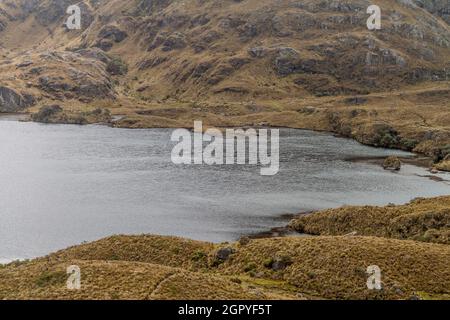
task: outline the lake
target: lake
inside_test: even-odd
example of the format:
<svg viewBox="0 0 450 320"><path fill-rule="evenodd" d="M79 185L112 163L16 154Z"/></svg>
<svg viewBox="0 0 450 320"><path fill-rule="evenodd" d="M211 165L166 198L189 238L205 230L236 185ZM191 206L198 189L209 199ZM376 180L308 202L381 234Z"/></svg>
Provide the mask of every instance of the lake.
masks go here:
<svg viewBox="0 0 450 320"><path fill-rule="evenodd" d="M279 218L282 214L349 205L404 203L414 198L450 194L450 185L446 182L438 182L419 176L429 174L424 168L407 165L398 173L385 171L378 165L347 160L356 157L375 157L392 155L409 156L407 152L372 148L350 140L323 133L290 129L280 129L280 173L275 176L261 176L258 166L227 165L219 166L195 165L174 165L171 161L171 151L175 143L170 141L171 129L149 129L141 130L119 129L96 125L83 126L51 125L13 121L0 120L0 261L36 257L73 245L115 234L149 234L172 235L217 242L236 240L242 235L264 231L288 223ZM444 178L450 180L449 174L439 174Z"/></svg>

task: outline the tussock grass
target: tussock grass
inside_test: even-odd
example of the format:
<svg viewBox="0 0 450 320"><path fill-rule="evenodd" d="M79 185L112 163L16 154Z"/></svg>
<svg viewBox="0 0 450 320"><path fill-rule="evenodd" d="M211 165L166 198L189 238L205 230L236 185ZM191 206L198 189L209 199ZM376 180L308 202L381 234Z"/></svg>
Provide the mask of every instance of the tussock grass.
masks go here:
<svg viewBox="0 0 450 320"><path fill-rule="evenodd" d="M55 253L48 258L52 259L65 260L69 259L90 260L123 261L131 261L157 264L188 269L197 269L206 266L206 255L215 247L209 243L173 237L166 237L147 235L140 236L114 236L94 242L77 246Z"/></svg>
<svg viewBox="0 0 450 320"><path fill-rule="evenodd" d="M218 268L221 272L233 274L246 272L246 266L252 264L256 267L251 271L260 278L285 280L287 284L295 286L300 293L332 299L407 299L419 291L426 292L431 296L446 294L450 294L450 247L446 245L428 244L419 242L373 237L290 237L284 238L254 240L248 245L240 248L233 257ZM366 268L371 265L378 265L382 271L383 291L368 291L366 284L367 279ZM265 261L281 254L288 254L292 263L283 270L275 271L267 268Z"/></svg>
<svg viewBox="0 0 450 320"><path fill-rule="evenodd" d="M417 199L406 205L381 207L366 206L358 207L344 207L336 209L331 209L299 217L291 222L290 226L299 232L315 235L344 235L355 232L360 235L387 237L402 239L410 239L422 241L450 244L450 196L428 199Z"/></svg>
<svg viewBox="0 0 450 320"><path fill-rule="evenodd" d="M234 249L229 258L220 264L213 264L215 252L223 246L171 237L149 236L115 236L92 243L70 248L48 256L20 264L9 264L0 269L0 299L309 299L323 298L330 299L407 299L414 296L430 299L448 298L450 294L450 246L446 245L375 237L293 237L252 240L244 245L237 243L227 244ZM82 289L77 292L66 289L64 278L65 269L71 265L79 265L82 273ZM367 277L366 270L369 265L378 265L382 271L383 291L369 291L366 286ZM266 261L281 261L290 261L281 268L275 269Z"/></svg>

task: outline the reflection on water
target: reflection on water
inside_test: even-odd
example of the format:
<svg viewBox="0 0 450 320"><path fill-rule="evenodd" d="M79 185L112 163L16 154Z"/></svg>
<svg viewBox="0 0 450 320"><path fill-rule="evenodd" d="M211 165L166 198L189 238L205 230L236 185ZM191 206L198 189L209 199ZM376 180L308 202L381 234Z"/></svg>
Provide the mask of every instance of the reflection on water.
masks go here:
<svg viewBox="0 0 450 320"><path fill-rule="evenodd" d="M352 204L373 204L404 203L415 197L450 194L450 186L443 182L435 182L416 174L427 175L424 169L406 165L400 173L388 172L373 164L345 161L348 157L363 156L409 155L402 152L371 148L349 140L309 131L282 129L280 140L280 173L273 177L260 176L259 168L250 166L174 166L169 158L174 143L170 142L171 130L160 129L148 130L114 129L102 126L47 125L0 120L0 260L40 256L68 246L114 234L130 234L149 233L181 236L210 241L234 240L243 234L258 232L286 223L273 218L280 214Z"/></svg>

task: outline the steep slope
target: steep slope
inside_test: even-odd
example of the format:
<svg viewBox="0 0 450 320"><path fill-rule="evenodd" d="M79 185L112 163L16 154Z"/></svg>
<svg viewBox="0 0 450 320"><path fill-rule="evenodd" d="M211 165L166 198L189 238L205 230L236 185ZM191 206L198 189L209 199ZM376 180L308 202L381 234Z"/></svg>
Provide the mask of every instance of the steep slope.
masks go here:
<svg viewBox="0 0 450 320"><path fill-rule="evenodd" d="M67 16L65 10L72 2L67 0L17 1L4 1L4 11L11 12L3 35L5 48L37 52L51 50L77 50L96 47L118 55L130 65L128 89L148 99L161 99L167 96L182 99L194 99L223 96L230 99L234 96L278 98L311 95L362 94L429 80L448 80L449 74L450 35L448 25L407 1L379 1L383 12L382 29L375 32L366 28L367 9L372 3L366 0L340 1L273 1L269 0L221 1L91 1L79 3L82 10L82 30L67 30L63 25ZM71 58L60 60L62 72ZM136 75L143 80L132 80ZM10 11L13 3L18 7Z"/></svg>
<svg viewBox="0 0 450 320"><path fill-rule="evenodd" d="M5 0L0 2L0 98L0 112L25 111L37 112L41 106L57 104L63 107L36 117L35 121L80 123L112 120L103 114L96 116L98 108L109 109L112 115L126 115L113 125L124 127L191 127L194 119L216 126L270 125L333 131L371 145L402 148L427 153L438 161L444 158L450 142L449 78L450 72L450 27L448 23L448 1L381 0L376 3L382 8L382 29L371 31L367 27L369 0L276 1L270 0L182 0L95 0L80 2L82 30L69 30L66 26L68 0Z"/></svg>

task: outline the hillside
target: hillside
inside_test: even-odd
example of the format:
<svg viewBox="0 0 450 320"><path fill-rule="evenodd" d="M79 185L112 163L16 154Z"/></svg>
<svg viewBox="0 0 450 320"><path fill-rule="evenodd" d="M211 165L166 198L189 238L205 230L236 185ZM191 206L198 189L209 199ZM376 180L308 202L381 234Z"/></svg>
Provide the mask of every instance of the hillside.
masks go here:
<svg viewBox="0 0 450 320"><path fill-rule="evenodd" d="M417 199L406 205L381 207L345 207L302 216L292 221L291 227L300 232L317 235L307 235L265 239L251 239L244 237L238 242L214 244L172 237L146 235L134 236L115 236L69 248L31 261L15 262L0 267L0 299L282 299L450 299L449 196L430 199ZM82 288L74 291L66 289L66 267L76 265L81 268ZM382 291L368 290L366 268L373 265L380 267L382 274Z"/></svg>
<svg viewBox="0 0 450 320"><path fill-rule="evenodd" d="M42 106L52 106L34 117L34 121L74 123L110 122L119 127L192 127L193 119L202 120L208 125L221 126L268 125L331 131L354 138L363 143L419 151L442 161L450 149L449 109L450 35L448 1L429 1L381 0L377 3L382 9L382 30L371 31L366 28L367 8L372 2L365 0L340 1L204 0L177 1L173 0L93 0L79 3L82 13L82 30L68 30L64 25L67 18L66 9L72 2L67 0L0 0L0 112L37 112Z"/></svg>
<svg viewBox="0 0 450 320"><path fill-rule="evenodd" d="M313 299L392 299L429 298L450 299L450 273L448 267L450 260L450 247L445 245L371 237L297 237L251 240L247 242L215 245L176 238L152 236L115 236L92 243L80 245L33 261L13 263L0 268L0 299ZM369 265L378 265L382 271L383 291L368 290L366 284L368 276L365 271ZM66 267L77 264L81 270L81 290L68 290L65 285L67 280ZM219 253L221 249L232 254L228 256Z"/></svg>

